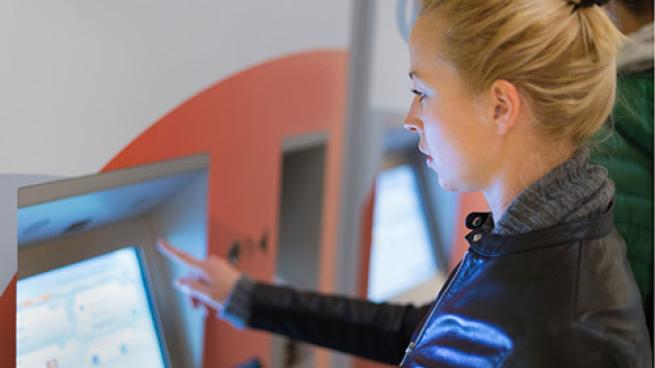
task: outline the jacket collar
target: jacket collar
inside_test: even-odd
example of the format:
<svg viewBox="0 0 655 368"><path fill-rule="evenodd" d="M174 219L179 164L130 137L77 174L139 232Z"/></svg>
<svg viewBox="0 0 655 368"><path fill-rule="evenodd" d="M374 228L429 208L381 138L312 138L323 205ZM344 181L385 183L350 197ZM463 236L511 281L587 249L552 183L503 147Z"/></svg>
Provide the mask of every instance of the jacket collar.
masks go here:
<svg viewBox="0 0 655 368"><path fill-rule="evenodd" d="M613 204L605 211L607 212L595 217L574 221L524 233L513 235L502 235L492 233L493 225L493 219L491 213L473 212L466 217L466 227L472 230L465 237L469 244L469 250L484 256L500 256L523 252L589 239L599 238L608 234L613 226Z"/></svg>

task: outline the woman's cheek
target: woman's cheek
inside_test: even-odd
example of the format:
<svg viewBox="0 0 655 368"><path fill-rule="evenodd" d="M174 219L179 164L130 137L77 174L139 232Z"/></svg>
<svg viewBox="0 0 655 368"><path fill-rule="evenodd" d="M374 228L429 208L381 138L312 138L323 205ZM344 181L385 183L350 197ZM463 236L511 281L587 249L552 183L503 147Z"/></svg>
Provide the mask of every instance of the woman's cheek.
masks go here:
<svg viewBox="0 0 655 368"><path fill-rule="evenodd" d="M428 140L429 147L434 155L438 155L438 151L443 150L445 145L447 145L447 142L445 142L445 132L442 128L438 122L433 122L425 127L425 133L427 142Z"/></svg>

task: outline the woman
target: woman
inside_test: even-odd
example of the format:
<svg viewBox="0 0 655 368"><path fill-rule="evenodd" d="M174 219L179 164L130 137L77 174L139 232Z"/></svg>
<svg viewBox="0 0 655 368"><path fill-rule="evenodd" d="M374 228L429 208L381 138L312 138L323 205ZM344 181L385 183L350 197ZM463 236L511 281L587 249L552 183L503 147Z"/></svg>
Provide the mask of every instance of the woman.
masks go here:
<svg viewBox="0 0 655 368"><path fill-rule="evenodd" d="M625 245L612 225L612 200L615 189L604 168L590 165L584 144L603 124L612 109L616 84L616 57L622 37L596 2L556 0L426 0L410 40L411 77L414 97L404 126L420 135L419 149L426 155L428 166L438 172L442 188L459 191L483 191L492 213L473 213L467 217L469 250L428 310L404 306L381 305L250 282L221 259L197 260L166 245L164 251L204 271L203 277L181 279L180 284L191 296L216 309L225 308L224 315L253 327L284 334L298 339L407 367L650 367L651 355L639 293L625 257Z"/></svg>

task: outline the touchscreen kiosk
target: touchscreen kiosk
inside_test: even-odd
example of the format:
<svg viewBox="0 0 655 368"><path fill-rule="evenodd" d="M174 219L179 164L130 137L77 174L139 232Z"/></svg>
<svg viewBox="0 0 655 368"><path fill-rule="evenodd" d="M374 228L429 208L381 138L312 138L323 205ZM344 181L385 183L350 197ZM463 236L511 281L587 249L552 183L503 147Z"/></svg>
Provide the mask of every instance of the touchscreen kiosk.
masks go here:
<svg viewBox="0 0 655 368"><path fill-rule="evenodd" d="M156 310L151 302L149 286L137 248L130 247L120 249L79 262L18 280L17 297L17 367L70 368L94 367L119 368L129 367L150 368L164 368L168 366L165 351L161 342Z"/></svg>
<svg viewBox="0 0 655 368"><path fill-rule="evenodd" d="M431 235L422 204L423 195L420 191L415 169L407 163L384 171L378 175L376 186L376 194L373 218L373 232L369 273L368 298L377 302L387 301L426 281L438 274L437 259L434 252Z"/></svg>

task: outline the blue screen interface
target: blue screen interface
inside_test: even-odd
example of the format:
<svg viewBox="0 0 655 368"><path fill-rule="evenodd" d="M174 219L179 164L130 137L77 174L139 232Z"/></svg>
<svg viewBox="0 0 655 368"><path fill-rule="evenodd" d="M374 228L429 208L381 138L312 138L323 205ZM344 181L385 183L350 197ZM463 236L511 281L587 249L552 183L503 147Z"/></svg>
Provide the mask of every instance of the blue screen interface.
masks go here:
<svg viewBox="0 0 655 368"><path fill-rule="evenodd" d="M160 344L142 274L136 248L124 248L100 256L19 280L17 286L17 368L123 368L127 367L150 368L165 368L163 351Z"/></svg>
<svg viewBox="0 0 655 368"><path fill-rule="evenodd" d="M397 296L434 276L438 271L429 230L422 204L422 197L419 190L419 185L414 167L408 165L402 165L385 170L378 175L376 182L376 192L373 217L373 228L369 274L368 298L377 302L386 301Z"/></svg>

